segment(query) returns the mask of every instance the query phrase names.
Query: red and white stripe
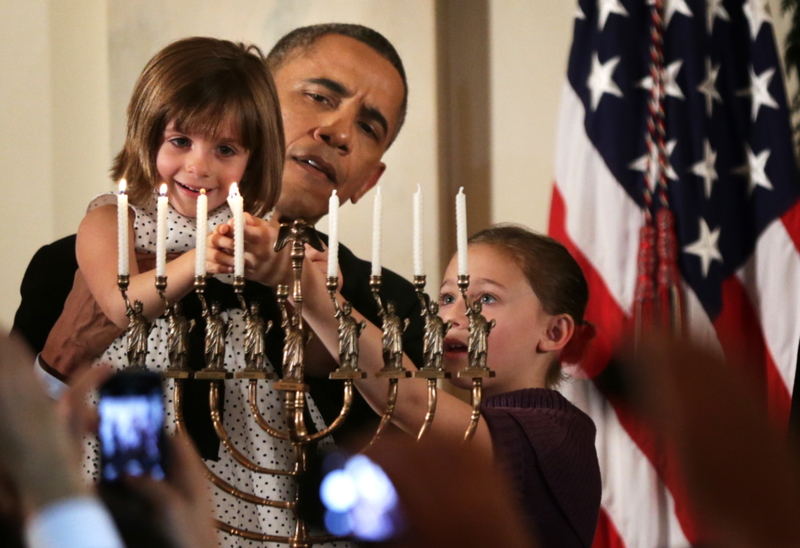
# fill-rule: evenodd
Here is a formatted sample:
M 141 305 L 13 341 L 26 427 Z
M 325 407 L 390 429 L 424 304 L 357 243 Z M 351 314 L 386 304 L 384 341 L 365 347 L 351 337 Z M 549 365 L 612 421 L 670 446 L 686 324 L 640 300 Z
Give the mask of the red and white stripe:
M 564 388 L 565 395 L 592 417 L 597 427 L 597 447 L 603 482 L 602 510 L 594 548 L 645 548 L 690 546 L 698 537 L 673 460 L 659 448 L 651 435 L 622 407 L 606 399 L 591 380 L 606 365 L 616 344 L 630 327 L 636 279 L 638 236 L 644 214 L 615 178 L 585 133 L 585 108 L 568 82 L 563 89 L 557 143 L 556 174 L 549 233 L 564 243 L 580 263 L 589 282 L 590 300 L 585 317 L 598 327 L 598 335 L 582 366 L 590 379 L 575 379 Z M 723 283 L 723 310 L 713 323 L 690 288 L 684 284 L 684 306 L 689 334 L 696 340 L 730 358 L 738 358 L 763 389 L 774 420 L 784 426 L 788 420 L 800 335 L 800 323 L 786 316 L 787 303 L 800 303 L 800 204 L 762 232 L 755 254 L 738 272 Z

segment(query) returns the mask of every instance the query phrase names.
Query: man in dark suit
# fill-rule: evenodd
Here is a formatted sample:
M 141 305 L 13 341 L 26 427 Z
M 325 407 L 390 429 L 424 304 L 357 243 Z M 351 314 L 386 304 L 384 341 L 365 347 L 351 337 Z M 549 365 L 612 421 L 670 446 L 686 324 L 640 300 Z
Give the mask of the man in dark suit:
M 401 60 L 392 45 L 376 31 L 357 25 L 329 24 L 296 29 L 280 40 L 269 54 L 267 62 L 273 74 L 280 99 L 287 147 L 282 190 L 274 218 L 302 218 L 313 224 L 327 212 L 327 200 L 335 188 L 343 204 L 348 199 L 355 203 L 376 184 L 387 166 L 380 160 L 401 129 L 406 110 L 407 84 Z M 77 370 L 88 366 L 121 332 L 102 314 L 83 281 L 75 259 L 75 236 L 70 236 L 40 249 L 31 261 L 22 284 L 22 301 L 13 326 L 39 354 L 39 365 L 52 376 L 65 381 Z M 290 275 L 288 251 L 276 254 L 271 247 L 278 230 L 264 222 L 265 242 L 258 253 L 262 268 L 255 277 L 260 283 L 248 283 L 249 299 L 259 299 L 264 317 L 281 322 L 271 289 Z M 423 323 L 413 286 L 392 272 L 384 270 L 382 296 L 397 303 L 397 313 L 412 324 L 404 335 L 405 351 L 415 364 L 421 365 Z M 342 295 L 371 322 L 380 325 L 376 304 L 369 290 L 369 266 L 342 245 L 339 256 L 343 280 Z M 310 379 L 312 396 L 329 424 L 338 413 L 341 403 L 341 387 Z M 272 364 L 279 368 L 283 334 L 275 328 L 267 337 L 267 354 Z M 352 415 L 375 418 L 360 397 Z M 191 295 L 184 299 L 184 313 L 191 318 L 196 299 Z M 140 257 L 140 270 L 150 270 L 150 257 Z M 317 358 L 334 361 L 329 354 L 319 351 Z M 200 328 L 192 333 L 200 337 Z

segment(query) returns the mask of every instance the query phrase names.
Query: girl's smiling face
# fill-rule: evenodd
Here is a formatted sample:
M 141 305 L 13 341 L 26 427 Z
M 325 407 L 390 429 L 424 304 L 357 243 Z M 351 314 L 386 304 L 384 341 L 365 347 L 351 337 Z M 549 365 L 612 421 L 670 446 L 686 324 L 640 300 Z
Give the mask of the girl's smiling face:
M 232 183 L 241 181 L 250 158 L 250 151 L 243 147 L 238 131 L 232 123 L 226 124 L 216 137 L 210 137 L 194 132 L 180 132 L 176 126 L 175 120 L 171 120 L 165 128 L 162 141 L 157 154 L 156 163 L 159 179 L 159 186 L 163 183 L 167 183 L 169 203 L 181 214 L 187 216 L 195 216 L 197 201 L 201 189 L 205 189 L 208 200 L 208 210 L 211 211 L 225 202 Z
M 488 244 L 474 244 L 469 246 L 469 266 L 470 282 L 467 297 L 482 304 L 482 313 L 488 321 L 496 319 L 496 325 L 488 337 L 487 367 L 497 372 L 496 378 L 484 380 L 484 391 L 488 395 L 524 388 L 544 385 L 544 375 L 553 356 L 540 351 L 539 342 L 547 339 L 551 316 L 546 313 L 524 274 L 514 261 L 501 248 Z M 445 339 L 445 368 L 453 374 L 453 383 L 464 388 L 472 386 L 470 379 L 456 379 L 456 372 L 468 366 L 467 344 L 469 335 L 465 305 L 457 285 L 457 260 L 455 256 L 447 268 L 440 292 L 440 315 L 445 321 L 450 320 L 453 324 Z

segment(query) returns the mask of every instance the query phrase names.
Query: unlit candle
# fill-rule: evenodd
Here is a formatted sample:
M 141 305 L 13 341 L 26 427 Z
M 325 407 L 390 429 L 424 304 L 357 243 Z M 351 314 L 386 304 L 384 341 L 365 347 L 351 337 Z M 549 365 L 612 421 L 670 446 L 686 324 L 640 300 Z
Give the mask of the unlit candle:
M 458 275 L 468 275 L 467 239 L 466 201 L 462 186 L 456 198 L 457 242 L 458 266 Z
M 413 252 L 414 276 L 424 276 L 423 253 L 422 228 L 422 222 L 423 204 L 421 190 L 419 184 L 417 190 L 413 195 Z
M 373 219 L 373 232 L 372 253 L 371 274 L 374 276 L 381 276 L 381 234 L 382 212 L 382 198 L 380 186 L 378 187 L 374 200 Z
M 329 211 L 328 215 L 329 229 L 328 261 L 327 272 L 327 277 L 338 277 L 338 249 L 339 245 L 338 236 L 338 219 L 339 199 L 336 190 L 333 190 L 332 194 L 329 200 Z

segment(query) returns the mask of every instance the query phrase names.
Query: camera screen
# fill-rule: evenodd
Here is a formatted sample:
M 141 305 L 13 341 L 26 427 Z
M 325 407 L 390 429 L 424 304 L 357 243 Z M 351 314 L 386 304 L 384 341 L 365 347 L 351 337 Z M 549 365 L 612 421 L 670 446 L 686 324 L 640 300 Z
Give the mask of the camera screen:
M 101 397 L 98 409 L 100 417 L 99 434 L 102 458 L 102 475 L 105 480 L 115 481 L 125 474 L 139 476 L 148 473 L 156 479 L 164 479 L 164 472 L 162 465 L 162 436 L 164 420 L 164 413 L 160 389 L 156 387 L 150 393 L 136 394 L 106 395 Z

